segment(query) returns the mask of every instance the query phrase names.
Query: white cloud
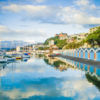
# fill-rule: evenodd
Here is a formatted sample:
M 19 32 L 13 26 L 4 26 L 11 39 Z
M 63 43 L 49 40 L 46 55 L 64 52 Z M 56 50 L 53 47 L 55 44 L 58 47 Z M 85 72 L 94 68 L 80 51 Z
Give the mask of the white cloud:
M 100 24 L 100 18 L 98 18 L 94 16 L 90 15 L 85 12 L 81 12 L 81 11 L 71 7 L 65 7 L 67 8 L 63 8 L 61 14 L 62 18 L 61 16 L 62 19 L 60 19 L 64 22 L 74 24 L 72 23 L 77 24 Z
M 100 24 L 100 18 L 95 16 L 96 15 L 91 14 L 93 15 L 86 13 L 88 12 L 82 12 L 79 8 L 79 10 L 74 7 L 58 7 L 42 6 L 44 5 L 40 6 L 26 5 L 22 5 L 13 4 L 6 6 L 5 6 L 1 9 L 11 11 L 16 13 L 17 11 L 17 13 L 22 11 L 26 12 L 26 18 L 29 18 L 31 20 L 39 20 L 40 22 L 53 23 L 58 23 L 73 24 Z M 85 5 L 89 4 L 89 0 L 81 0 L 80 5 Z M 95 5 L 91 5 L 92 8 L 95 8 Z M 27 14 L 28 12 L 28 16 Z M 78 0 L 77 1 L 78 3 Z
M 78 93 L 79 95 L 80 96 L 76 97 L 76 100 L 85 100 L 92 99 L 90 100 L 94 99 L 98 94 L 99 96 L 99 92 L 96 92 L 96 88 L 93 88 L 93 85 L 90 83 L 85 79 L 80 79 L 82 80 L 75 80 L 67 81 L 63 82 L 62 87 L 63 85 L 62 90 L 62 95 L 66 97 L 73 97 L 77 95 Z M 88 95 L 85 95 L 86 94 Z
M 0 26 L 0 35 L 1 39 L 8 40 L 22 40 L 22 39 L 28 42 L 33 42 L 41 40 L 42 42 L 47 38 L 48 34 L 46 34 L 44 30 L 40 29 L 36 29 L 32 30 L 34 29 L 28 30 L 30 29 L 23 30 L 19 29 L 21 30 L 15 29 L 17 30 L 12 30 L 8 28 L 5 26 Z
M 12 5 L 2 7 L 2 9 L 8 10 L 9 11 L 16 12 L 25 11 L 31 13 L 39 12 L 44 10 L 47 9 L 46 6 L 40 6 L 26 5 L 22 5 L 10 4 Z
M 14 99 L 19 98 L 17 99 L 22 98 L 28 98 L 32 96 L 40 95 L 44 96 L 46 94 L 44 92 L 33 89 L 35 88 L 32 89 L 31 88 L 27 89 L 27 92 L 25 92 L 23 90 L 23 92 L 19 90 L 15 89 L 11 91 L 6 92 L 8 91 L 4 92 L 2 93 L 7 96 L 11 99 Z
M 88 28 L 83 26 L 93 24 L 93 25 L 98 24 L 100 24 L 100 12 L 97 8 L 97 7 L 92 1 L 88 0 L 74 0 L 74 5 L 72 6 L 65 6 L 67 7 L 61 6 L 53 6 L 41 5 L 23 4 L 13 4 L 3 5 L 1 9 L 5 15 L 9 13 L 9 11 L 12 17 L 15 16 L 17 20 L 15 21 L 15 19 L 12 18 L 15 24 L 14 26 L 15 29 L 14 30 L 11 24 L 13 23 L 8 23 L 9 27 L 8 29 L 6 26 L 0 26 L 0 36 L 7 40 L 10 39 L 10 40 L 15 39 L 22 39 L 23 36 L 24 40 L 33 41 L 38 41 L 42 40 L 43 41 L 47 38 L 51 36 L 55 36 L 53 35 L 60 32 L 66 32 L 70 34 L 74 33 L 87 32 Z M 24 27 L 25 29 L 20 28 L 18 25 L 25 25 L 28 27 Z M 33 0 L 36 2 L 44 2 L 44 0 Z M 18 28 L 15 28 L 17 26 L 19 27 L 19 31 Z M 19 20 L 17 23 L 16 21 L 18 20 Z M 20 20 L 19 19 L 21 19 L 21 22 Z M 32 28 L 27 28 L 30 27 Z M 11 36 L 12 33 L 12 38 Z M 28 26 L 27 24 L 28 22 Z M 17 18 L 18 16 L 18 19 Z
M 91 9 L 90 10 L 96 9 L 96 5 L 91 2 L 91 0 L 75 0 L 74 4 L 75 2 L 75 6 L 76 5 L 80 7 L 81 9 L 89 11 L 87 10 Z
M 36 0 L 36 2 L 40 3 L 46 1 L 44 0 Z
M 0 25 L 0 33 L 3 32 L 8 32 L 9 31 L 7 27 L 2 25 Z
M 90 2 L 90 0 L 76 0 L 75 3 L 80 6 L 87 6 Z

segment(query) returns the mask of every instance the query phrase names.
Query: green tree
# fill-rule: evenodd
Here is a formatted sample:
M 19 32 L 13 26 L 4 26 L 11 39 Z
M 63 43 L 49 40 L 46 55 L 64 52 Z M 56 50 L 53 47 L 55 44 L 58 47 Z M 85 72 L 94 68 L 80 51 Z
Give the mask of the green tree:
M 96 45 L 100 46 L 100 27 L 98 27 L 98 29 L 92 33 L 88 35 L 86 39 L 87 43 L 88 43 L 93 47 Z

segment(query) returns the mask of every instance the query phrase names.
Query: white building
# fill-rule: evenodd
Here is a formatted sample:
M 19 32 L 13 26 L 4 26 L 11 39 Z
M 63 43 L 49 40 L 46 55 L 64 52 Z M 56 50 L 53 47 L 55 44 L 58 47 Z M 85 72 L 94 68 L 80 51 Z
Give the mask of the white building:
M 54 40 L 50 40 L 49 42 L 49 46 L 54 45 Z
M 17 52 L 20 52 L 21 51 L 21 47 L 19 46 L 17 46 L 16 49 Z

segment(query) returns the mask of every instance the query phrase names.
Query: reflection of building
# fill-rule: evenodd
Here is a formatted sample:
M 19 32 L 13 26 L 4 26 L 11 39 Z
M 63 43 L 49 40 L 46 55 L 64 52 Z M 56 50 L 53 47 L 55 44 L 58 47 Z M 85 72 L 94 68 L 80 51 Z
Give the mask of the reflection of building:
M 57 68 L 61 71 L 67 70 L 67 69 L 66 65 L 61 65 Z
M 49 58 L 45 59 L 45 62 L 49 64 L 54 66 L 55 69 L 59 69 L 61 71 L 67 70 L 68 68 L 72 68 L 74 67 L 68 64 L 64 61 L 58 58 L 54 58 L 48 57 Z

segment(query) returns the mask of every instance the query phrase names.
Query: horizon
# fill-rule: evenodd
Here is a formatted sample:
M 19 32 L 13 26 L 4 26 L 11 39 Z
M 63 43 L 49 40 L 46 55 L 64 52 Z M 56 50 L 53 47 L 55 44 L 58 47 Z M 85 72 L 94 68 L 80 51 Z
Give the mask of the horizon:
M 56 1 L 52 0 L 0 0 L 0 40 L 13 41 L 21 41 L 37 43 L 38 42 L 43 42 L 48 38 L 52 37 L 61 32 L 66 33 L 68 33 L 68 35 L 83 33 L 87 33 L 91 27 L 100 26 L 100 1 L 98 0 L 54 0 Z

